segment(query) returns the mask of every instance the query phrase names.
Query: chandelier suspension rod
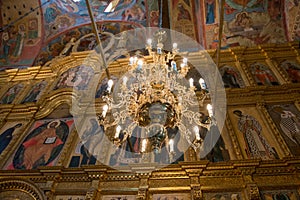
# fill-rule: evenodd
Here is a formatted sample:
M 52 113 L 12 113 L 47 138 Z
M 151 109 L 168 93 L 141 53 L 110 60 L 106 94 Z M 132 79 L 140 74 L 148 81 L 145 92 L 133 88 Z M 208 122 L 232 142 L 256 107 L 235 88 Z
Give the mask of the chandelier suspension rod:
M 110 79 L 110 75 L 108 70 L 107 63 L 105 58 L 104 51 L 102 45 L 101 39 L 100 39 L 97 26 L 95 21 L 94 16 L 92 12 L 91 6 L 90 5 L 89 0 L 86 0 L 86 4 L 88 9 L 89 17 L 90 17 L 92 26 L 96 39 L 99 46 L 100 56 L 101 54 L 103 66 L 105 69 L 106 74 L 108 79 Z
M 159 27 L 161 30 L 162 26 L 162 10 L 163 4 L 163 0 L 160 0 L 160 8 L 159 13 L 160 11 L 159 16 Z
M 220 0 L 219 2 L 221 3 L 220 7 L 220 11 L 219 24 L 218 42 L 217 53 L 217 62 L 216 64 L 219 69 L 220 59 L 220 55 L 222 39 L 223 32 L 224 16 L 224 8 L 225 0 Z

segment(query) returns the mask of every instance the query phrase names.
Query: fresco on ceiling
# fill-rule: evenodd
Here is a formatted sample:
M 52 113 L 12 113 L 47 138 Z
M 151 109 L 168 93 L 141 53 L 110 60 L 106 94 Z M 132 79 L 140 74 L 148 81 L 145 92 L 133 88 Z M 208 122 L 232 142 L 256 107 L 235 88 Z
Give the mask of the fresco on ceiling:
M 266 138 L 262 124 L 256 116 L 249 114 L 250 110 L 248 107 L 246 112 L 245 109 L 238 109 L 230 111 L 232 116 L 232 120 L 234 120 L 234 125 L 238 131 L 238 138 L 240 138 L 241 146 L 244 150 L 246 154 L 247 158 L 252 159 L 259 159 L 259 158 L 264 160 L 277 159 L 279 158 L 277 152 L 270 142 L 270 137 Z
M 287 145 L 290 149 L 292 154 L 296 156 L 300 156 L 300 113 L 298 109 L 292 104 L 284 104 L 280 105 L 267 105 L 266 107 L 271 117 L 275 123 L 277 128 Z
M 90 0 L 90 4 L 95 17 L 95 21 L 125 21 L 136 24 L 139 24 L 143 26 L 148 26 L 147 17 L 152 15 L 150 21 L 152 21 L 150 24 L 154 25 L 155 18 L 155 14 L 157 10 L 157 6 L 153 5 L 158 2 L 151 0 L 149 8 L 146 0 L 114 0 L 109 3 L 106 1 Z M 45 33 L 47 38 L 51 37 L 70 28 L 88 23 L 90 23 L 90 20 L 85 0 L 76 2 L 71 0 L 63 0 L 59 1 L 51 0 L 48 6 L 43 8 Z M 42 0 L 43 3 L 49 0 Z
M 64 145 L 72 128 L 73 120 L 72 118 L 66 118 L 62 119 L 40 120 L 34 123 L 31 129 L 23 141 L 18 148 L 14 153 L 11 159 L 9 160 L 4 168 L 7 169 L 36 169 L 40 166 L 55 166 Z
M 286 24 L 288 36 L 290 41 L 300 41 L 300 26 L 299 9 L 299 5 L 300 5 L 298 0 L 286 0 L 285 3 L 285 11 Z
M 35 102 L 39 99 L 41 95 L 47 84 L 48 83 L 44 80 L 40 82 L 36 84 L 35 84 L 28 94 L 24 99 L 22 102 L 22 103 Z
M 32 65 L 33 61 L 39 50 L 41 43 L 42 32 L 41 29 L 41 17 L 39 5 L 39 1 L 29 1 L 25 3 L 22 1 L 2 1 L 0 9 L 0 13 L 2 25 L 0 35 L 1 40 L 0 43 L 0 66 L 6 66 L 22 67 Z
M 197 39 L 196 28 L 194 24 L 196 24 L 193 9 L 194 11 L 194 5 L 193 1 L 189 0 L 170 0 L 169 8 L 170 16 L 170 25 L 171 29 L 179 32 L 184 34 L 188 36 L 196 41 L 198 41 Z
M 231 67 L 231 66 L 226 65 L 222 67 L 221 66 L 220 71 L 224 85 L 225 88 L 241 88 L 245 87 L 244 81 L 243 81 L 241 76 L 239 72 L 235 67 Z
M 257 62 L 254 63 L 250 65 L 250 70 L 252 74 L 254 79 L 258 85 L 272 86 L 273 85 L 279 85 L 279 83 L 277 79 L 271 70 L 265 65 L 261 63 Z
M 0 104 L 11 104 L 14 100 L 15 98 L 23 88 L 24 86 L 24 85 L 20 83 L 18 84 L 17 84 L 8 89 L 6 93 L 3 95 L 0 101 Z
M 230 0 L 226 0 L 225 2 L 223 35 L 221 37 L 221 48 L 224 49 L 236 46 L 254 46 L 266 43 L 283 43 L 287 41 L 287 37 L 285 34 L 285 27 L 284 25 L 285 19 L 283 15 L 284 1 L 280 0 L 275 1 L 269 0 L 250 0 L 246 1 Z M 206 44 L 207 48 L 216 49 L 219 42 L 219 23 L 216 19 L 216 14 L 214 10 L 219 8 L 212 8 L 216 5 L 211 1 L 206 1 L 204 6 L 206 15 L 205 25 L 206 37 Z
M 293 61 L 291 61 L 287 60 L 282 62 L 278 65 L 283 69 L 284 69 L 290 79 L 291 82 L 296 83 L 300 83 L 300 65 L 297 63 Z
M 98 159 L 103 160 L 98 156 L 102 156 L 106 153 L 101 152 L 106 148 L 103 148 L 102 144 L 104 133 L 103 127 L 99 125 L 98 120 L 95 118 L 88 118 L 85 126 L 81 126 L 85 128 L 83 129 L 81 137 L 80 135 L 80 140 L 77 144 L 74 151 L 71 156 L 71 161 L 70 159 L 69 167 L 79 167 L 83 165 L 95 165 Z
M 54 90 L 65 88 L 71 88 L 79 90 L 86 90 L 90 82 L 94 75 L 94 71 L 91 67 L 82 65 L 76 67 L 68 69 L 67 71 L 62 74 L 61 75 L 55 87 L 54 86 Z
M 84 26 L 75 28 L 64 33 L 53 39 L 48 42 L 46 46 L 42 48 L 34 63 L 35 66 L 47 64 L 46 63 L 55 57 L 60 56 L 66 56 L 73 52 L 92 50 L 97 46 L 96 38 L 92 32 L 92 26 L 86 25 Z M 100 38 L 103 43 L 102 45 L 104 49 L 109 49 L 108 44 L 112 48 L 111 44 L 116 45 L 120 42 L 115 40 L 113 40 L 113 36 L 118 34 L 121 32 L 129 30 L 140 27 L 126 22 L 104 22 L 106 23 L 97 24 L 98 31 L 103 34 L 100 34 Z

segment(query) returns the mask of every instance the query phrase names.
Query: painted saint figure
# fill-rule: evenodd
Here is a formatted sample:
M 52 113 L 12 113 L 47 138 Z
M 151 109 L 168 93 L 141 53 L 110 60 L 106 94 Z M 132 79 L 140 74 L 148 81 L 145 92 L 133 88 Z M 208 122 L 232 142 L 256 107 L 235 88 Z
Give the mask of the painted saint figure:
M 47 162 L 49 161 L 53 148 L 59 145 L 63 144 L 63 143 L 60 138 L 57 137 L 56 133 L 56 129 L 60 124 L 60 120 L 51 122 L 47 125 L 47 129 L 43 130 L 41 133 L 27 141 L 23 143 L 24 149 L 25 147 L 24 154 L 23 165 L 24 165 L 26 169 L 32 169 L 33 167 L 40 158 L 43 157 L 44 161 Z
M 45 87 L 46 85 L 46 81 L 43 81 L 35 85 L 34 86 L 30 92 L 25 98 L 22 102 L 23 103 L 32 102 L 36 102 L 40 96 L 41 92 Z
M 73 119 L 53 119 L 55 120 L 46 121 L 42 120 L 35 123 L 34 128 L 27 136 L 16 151 L 13 157 L 13 161 L 7 164 L 7 169 L 35 169 L 41 166 L 53 166 L 57 160 L 60 153 L 67 139 L 70 130 L 70 126 L 73 124 Z
M 9 144 L 11 141 L 12 140 L 14 131 L 18 128 L 22 126 L 22 123 L 19 123 L 13 126 L 14 127 L 9 128 L 3 132 L 0 136 L 0 156 L 1 154 Z
M 249 115 L 244 115 L 240 110 L 236 110 L 232 112 L 239 118 L 238 124 L 238 128 L 243 134 L 246 145 L 246 152 L 249 158 L 260 158 L 264 160 L 273 159 L 277 158 L 277 154 L 264 137 L 261 132 L 262 128 L 259 122 L 253 117 Z
M 207 11 L 206 16 L 206 24 L 213 24 L 215 21 L 215 0 L 206 0 L 206 7 Z
M 288 110 L 283 109 L 281 106 L 278 106 L 273 109 L 273 110 L 278 113 L 280 114 L 280 127 L 281 129 L 288 138 L 293 142 L 299 146 L 300 144 L 300 116 L 298 116 L 292 112 Z
M 264 85 L 268 86 L 277 85 L 279 84 L 277 80 L 272 73 L 266 66 L 256 63 L 251 66 L 251 71 L 254 76 L 255 79 L 258 85 Z
M 12 103 L 15 98 L 19 92 L 20 92 L 23 87 L 23 85 L 21 84 L 17 84 L 10 88 L 2 98 L 0 102 L 2 104 L 8 104 Z
M 231 67 L 227 66 L 225 66 L 221 68 L 220 71 L 222 75 L 222 79 L 224 83 L 224 87 L 227 88 L 239 88 L 243 86 L 244 84 L 241 77 L 240 78 L 240 74 Z

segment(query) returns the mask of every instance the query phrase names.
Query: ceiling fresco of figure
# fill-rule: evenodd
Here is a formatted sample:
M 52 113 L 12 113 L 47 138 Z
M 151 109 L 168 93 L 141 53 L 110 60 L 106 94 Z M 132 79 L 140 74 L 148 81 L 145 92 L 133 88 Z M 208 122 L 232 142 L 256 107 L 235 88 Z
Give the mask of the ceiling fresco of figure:
M 71 39 L 68 34 L 76 34 L 76 40 L 92 32 L 88 11 L 85 0 L 28 0 L 24 1 L 2 0 L 0 4 L 0 71 L 10 68 L 24 68 L 34 65 L 43 65 L 61 52 Z M 298 0 L 225 0 L 223 33 L 221 44 L 222 49 L 230 48 L 236 46 L 244 46 L 249 47 L 269 43 L 282 43 L 300 40 L 300 6 Z M 207 49 L 214 49 L 218 47 L 219 39 L 220 2 L 216 0 L 193 1 L 189 0 L 168 0 L 170 25 L 184 33 L 191 36 Z M 114 34 L 133 28 L 144 26 L 158 26 L 159 15 L 158 6 L 159 1 L 155 0 L 89 0 L 93 13 L 98 24 L 111 23 L 105 27 Z M 188 19 L 197 24 L 195 29 L 191 28 L 194 23 L 184 24 L 184 28 L 176 26 L 175 20 L 183 21 Z M 178 3 L 177 9 L 171 10 L 176 3 Z M 182 20 L 188 10 L 188 18 Z M 87 49 L 79 47 L 80 51 Z M 164 7 L 163 12 L 167 13 Z
M 12 68 L 25 68 L 29 66 L 43 64 L 50 59 L 59 54 L 66 44 L 70 42 L 69 34 L 75 34 L 74 40 L 92 32 L 87 6 L 85 0 L 32 0 L 22 1 L 6 0 L 0 2 L 1 21 L 0 38 L 0 62 L 1 70 Z M 99 31 L 107 31 L 117 35 L 121 31 L 143 26 L 157 26 L 158 14 L 158 5 L 156 0 L 115 0 L 109 1 L 93 0 L 89 0 L 96 21 L 100 23 L 112 23 L 106 25 L 104 30 Z M 47 56 L 45 62 L 39 60 Z M 86 29 L 86 33 L 81 31 Z
M 225 0 L 224 11 L 223 32 L 221 40 L 221 48 L 225 49 L 237 46 L 243 46 L 250 47 L 267 43 L 278 44 L 284 43 L 290 41 L 299 40 L 300 29 L 299 27 L 300 18 L 299 5 L 298 0 Z M 200 42 L 204 43 L 207 49 L 215 49 L 218 47 L 219 39 L 220 6 L 218 1 L 214 0 L 206 0 L 201 3 L 196 4 L 198 19 L 202 19 L 202 25 L 198 27 L 200 37 L 204 38 Z M 204 8 L 202 10 L 198 8 Z

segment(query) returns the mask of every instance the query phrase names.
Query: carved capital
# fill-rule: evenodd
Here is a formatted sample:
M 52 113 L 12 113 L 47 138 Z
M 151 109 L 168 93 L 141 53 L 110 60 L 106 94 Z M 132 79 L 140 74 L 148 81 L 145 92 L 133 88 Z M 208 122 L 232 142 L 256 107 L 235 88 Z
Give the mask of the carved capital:
M 200 186 L 193 186 L 191 192 L 192 192 L 191 196 L 192 194 L 192 199 L 195 200 L 204 200 L 202 192 L 200 188 Z
M 249 200 L 261 200 L 261 199 L 258 187 L 256 185 L 252 184 L 247 186 L 247 191 Z
M 146 188 L 139 188 L 137 196 L 137 200 L 146 200 L 146 196 L 147 190 Z

